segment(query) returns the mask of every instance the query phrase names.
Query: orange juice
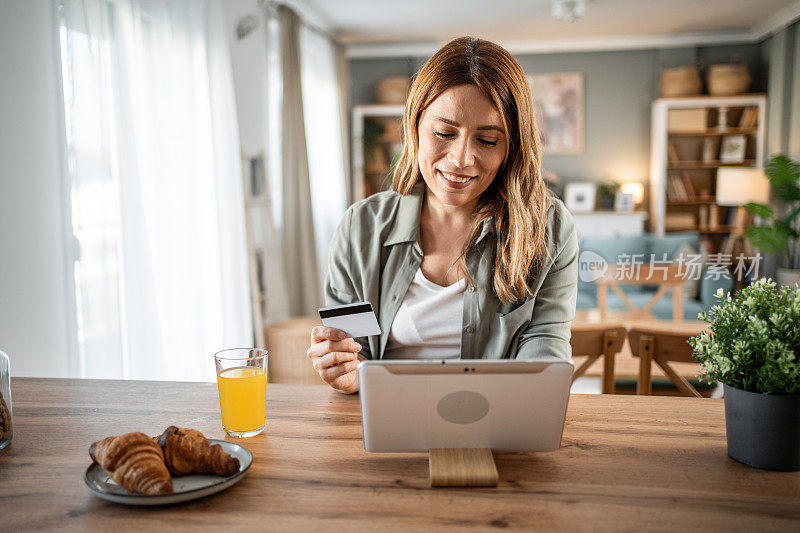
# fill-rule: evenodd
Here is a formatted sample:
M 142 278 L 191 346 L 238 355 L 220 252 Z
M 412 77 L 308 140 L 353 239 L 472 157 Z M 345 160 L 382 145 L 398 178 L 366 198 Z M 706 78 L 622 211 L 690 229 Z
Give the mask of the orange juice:
M 223 426 L 226 430 L 236 432 L 246 432 L 258 430 L 264 426 L 265 422 L 266 389 L 267 377 L 264 369 L 252 367 L 235 367 L 224 370 L 218 374 L 218 384 L 222 421 Z

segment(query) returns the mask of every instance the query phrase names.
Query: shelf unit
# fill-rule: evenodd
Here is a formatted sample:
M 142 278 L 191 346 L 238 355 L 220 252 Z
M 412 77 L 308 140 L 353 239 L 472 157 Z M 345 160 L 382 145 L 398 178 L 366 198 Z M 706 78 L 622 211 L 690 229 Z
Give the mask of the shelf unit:
M 763 168 L 765 157 L 766 96 L 761 93 L 721 97 L 704 96 L 656 99 L 652 104 L 651 117 L 651 150 L 650 191 L 651 231 L 659 235 L 673 231 L 696 231 L 713 244 L 712 248 L 718 248 L 720 240 L 729 234 L 730 228 L 726 222 L 732 214 L 732 208 L 716 205 L 716 169 L 726 166 L 742 166 Z M 740 135 L 745 137 L 744 157 L 740 162 L 720 161 L 720 146 L 727 135 Z M 689 129 L 669 128 L 670 112 L 675 110 L 703 110 L 698 116 L 702 115 L 706 123 Z M 673 194 L 671 198 L 668 189 L 671 174 L 680 181 L 679 189 L 688 189 L 687 194 Z M 717 214 L 716 224 L 701 225 L 704 212 L 709 217 Z M 703 159 L 704 145 L 716 154 L 713 158 Z M 695 222 L 689 225 L 680 223 L 681 217 L 687 219 L 691 216 Z M 750 114 L 748 125 L 741 124 L 746 112 Z M 668 219 L 678 221 L 673 225 L 667 224 Z
M 390 173 L 392 160 L 402 148 L 402 140 L 400 124 L 404 109 L 404 105 L 392 105 L 374 104 L 372 105 L 355 105 L 352 112 L 352 146 L 353 176 L 352 201 L 357 201 L 367 197 L 376 192 L 389 188 L 391 181 Z

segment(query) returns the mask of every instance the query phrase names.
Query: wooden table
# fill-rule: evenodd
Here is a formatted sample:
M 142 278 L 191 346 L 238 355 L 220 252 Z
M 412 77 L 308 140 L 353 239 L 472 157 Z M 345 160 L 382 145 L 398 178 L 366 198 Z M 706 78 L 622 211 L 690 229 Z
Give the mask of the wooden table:
M 606 318 L 608 313 L 607 306 L 607 290 L 609 286 L 625 304 L 634 318 L 642 318 L 653 317 L 650 310 L 655 303 L 671 289 L 673 294 L 673 320 L 679 321 L 683 319 L 682 285 L 685 280 L 686 273 L 681 270 L 681 265 L 671 265 L 656 266 L 633 264 L 610 264 L 605 274 L 596 280 L 597 288 L 598 307 L 602 318 Z M 619 286 L 624 284 L 631 285 L 658 285 L 658 288 L 646 305 L 640 309 L 633 304 L 625 293 Z
M 797 531 L 800 526 L 800 473 L 762 471 L 739 464 L 726 456 L 723 405 L 720 400 L 599 395 L 571 396 L 561 450 L 543 453 L 495 453 L 500 479 L 497 488 L 467 489 L 429 489 L 427 454 L 369 454 L 363 451 L 358 396 L 343 396 L 325 387 L 270 384 L 268 391 L 268 425 L 265 435 L 240 440 L 255 456 L 253 467 L 240 483 L 216 496 L 163 508 L 132 508 L 99 500 L 84 485 L 82 475 L 89 463 L 88 446 L 94 439 L 138 429 L 154 435 L 170 424 L 193 427 L 214 438 L 222 438 L 215 384 L 85 380 L 13 379 L 15 440 L 0 455 L 0 531 L 40 528 L 76 530 L 92 529 L 154 531 L 216 527 L 237 530 L 332 530 L 339 531 L 522 528 L 556 530 L 727 530 Z

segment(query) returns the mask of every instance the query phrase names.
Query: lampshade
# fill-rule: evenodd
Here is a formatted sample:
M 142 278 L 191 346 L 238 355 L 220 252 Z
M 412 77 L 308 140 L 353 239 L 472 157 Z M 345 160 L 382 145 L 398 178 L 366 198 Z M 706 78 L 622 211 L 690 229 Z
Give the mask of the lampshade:
M 761 169 L 746 167 L 720 167 L 717 172 L 716 193 L 716 204 L 724 206 L 740 206 L 750 202 L 765 203 L 769 200 L 769 182 Z
M 623 193 L 632 195 L 634 204 L 637 205 L 642 203 L 644 199 L 644 185 L 640 182 L 628 182 L 622 184 L 620 190 Z

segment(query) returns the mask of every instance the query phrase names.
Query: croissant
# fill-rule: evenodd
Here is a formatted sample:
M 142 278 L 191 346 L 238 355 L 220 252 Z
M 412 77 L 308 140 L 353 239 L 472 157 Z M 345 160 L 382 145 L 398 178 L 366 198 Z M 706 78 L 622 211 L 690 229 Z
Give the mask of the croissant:
M 229 476 L 239 471 L 240 464 L 238 459 L 228 454 L 217 444 L 212 445 L 201 432 L 193 429 L 170 426 L 157 439 L 157 443 L 163 450 L 166 465 L 172 475 L 177 476 L 192 474 L 210 474 L 222 476 Z
M 101 466 L 116 483 L 130 491 L 151 495 L 169 493 L 173 491 L 172 479 L 164 462 L 163 450 L 148 436 L 139 432 L 133 432 L 114 437 L 109 437 L 96 442 L 90 446 L 89 453 L 92 459 Z

